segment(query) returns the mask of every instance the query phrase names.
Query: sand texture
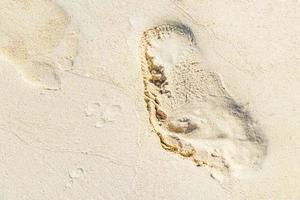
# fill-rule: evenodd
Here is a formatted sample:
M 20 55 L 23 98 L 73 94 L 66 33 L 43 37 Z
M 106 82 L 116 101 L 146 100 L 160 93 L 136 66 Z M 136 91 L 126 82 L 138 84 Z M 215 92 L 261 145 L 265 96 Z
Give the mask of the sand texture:
M 0 9 L 0 200 L 142 200 L 223 200 L 300 200 L 300 120 L 300 35 L 300 3 L 295 0 L 276 1 L 272 0 L 253 1 L 249 0 L 228 1 L 224 0 L 92 0 L 82 1 L 60 0 L 0 0 Z

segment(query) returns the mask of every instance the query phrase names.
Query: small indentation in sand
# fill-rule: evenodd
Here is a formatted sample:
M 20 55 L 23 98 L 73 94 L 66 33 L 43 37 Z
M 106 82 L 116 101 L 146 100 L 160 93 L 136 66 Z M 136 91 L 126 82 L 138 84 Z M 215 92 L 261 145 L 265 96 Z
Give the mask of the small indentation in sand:
M 101 128 L 104 127 L 107 122 L 109 122 L 104 118 L 99 119 L 95 124 L 96 129 L 97 128 Z
M 122 108 L 121 105 L 115 104 L 105 104 L 98 102 L 93 102 L 88 104 L 84 112 L 87 117 L 93 118 L 94 124 L 96 128 L 102 128 L 109 123 L 112 123 L 118 120 L 121 120 L 118 118 L 122 117 L 121 112 L 122 112 Z
M 85 110 L 86 117 L 87 116 L 98 115 L 102 116 L 103 114 L 102 110 L 101 110 L 103 106 L 98 102 L 93 102 L 95 103 L 89 103 Z
M 85 172 L 83 168 L 78 168 L 74 169 L 73 168 L 70 172 L 69 170 L 69 177 L 72 179 L 76 179 L 81 177 Z

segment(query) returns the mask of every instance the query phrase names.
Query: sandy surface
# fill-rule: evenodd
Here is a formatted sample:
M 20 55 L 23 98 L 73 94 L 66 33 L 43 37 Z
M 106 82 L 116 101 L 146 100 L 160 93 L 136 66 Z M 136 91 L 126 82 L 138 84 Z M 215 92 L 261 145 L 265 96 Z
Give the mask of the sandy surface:
M 130 199 L 210 199 L 300 199 L 300 133 L 300 95 L 298 91 L 300 87 L 300 3 L 295 0 L 230 1 L 222 0 L 207 1 L 187 0 L 140 1 L 96 0 L 81 1 L 69 0 L 0 0 L 0 11 L 0 196 L 0 200 L 31 200 L 50 199 L 75 200 Z M 170 88 L 159 87 L 163 90 L 171 90 L 171 100 L 159 93 L 148 71 L 153 64 L 161 66 Z M 160 30 L 161 39 L 154 33 L 144 45 L 142 37 L 155 27 L 175 25 L 177 30 Z M 169 121 L 179 115 L 189 116 L 197 110 L 189 119 L 193 122 L 175 123 Z M 182 66 L 187 66 L 188 72 L 195 67 L 202 70 L 201 80 L 196 72 L 186 76 Z M 230 99 L 231 105 L 239 105 L 242 109 L 230 110 L 223 98 Z M 155 101 L 159 101 L 159 106 L 168 117 L 158 117 Z M 145 55 L 151 56 L 150 62 L 144 63 Z M 182 96 L 186 96 L 188 103 L 181 103 Z M 211 151 L 216 151 L 217 156 L 212 156 Z M 145 90 L 156 96 L 147 95 Z

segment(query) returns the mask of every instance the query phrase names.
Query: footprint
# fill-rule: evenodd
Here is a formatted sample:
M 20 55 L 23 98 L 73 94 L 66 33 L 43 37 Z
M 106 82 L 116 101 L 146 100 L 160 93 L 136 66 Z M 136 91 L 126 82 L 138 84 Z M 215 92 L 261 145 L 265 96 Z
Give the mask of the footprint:
M 230 96 L 223 86 L 221 81 L 218 75 L 210 71 L 207 68 L 200 54 L 192 31 L 183 24 L 166 24 L 157 26 L 147 30 L 143 34 L 140 45 L 141 59 L 141 63 L 144 85 L 144 97 L 149 115 L 149 121 L 154 132 L 159 136 L 162 147 L 167 150 L 188 158 L 195 162 L 197 166 L 204 166 L 209 168 L 212 173 L 220 173 L 224 175 L 238 174 L 242 171 L 258 168 L 262 162 L 266 153 L 266 142 L 259 128 L 251 115 Z
M 15 1 L 7 0 L 1 0 L 0 5 L 0 59 L 5 60 L 15 66 L 21 73 L 24 79 L 39 86 L 49 89 L 59 89 L 60 85 L 59 78 L 56 73 L 56 69 L 69 70 L 73 67 L 73 60 L 76 55 L 78 42 L 75 27 L 66 12 L 53 1 L 45 0 L 19 0 Z

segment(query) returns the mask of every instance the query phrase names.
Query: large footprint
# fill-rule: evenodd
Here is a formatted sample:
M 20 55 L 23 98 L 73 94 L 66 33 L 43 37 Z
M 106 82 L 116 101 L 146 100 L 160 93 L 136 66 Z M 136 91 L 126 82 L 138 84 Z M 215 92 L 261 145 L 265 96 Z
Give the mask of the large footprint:
M 5 60 L 15 66 L 22 74 L 25 80 L 48 89 L 58 89 L 60 86 L 59 76 L 58 78 L 55 71 L 57 69 L 68 70 L 72 67 L 74 58 L 76 54 L 78 42 L 75 27 L 73 26 L 69 17 L 64 10 L 51 0 L 0 0 L 0 59 Z
M 152 127 L 159 137 L 163 148 L 186 157 L 190 158 L 199 166 L 205 166 L 214 171 L 221 172 L 221 174 L 239 174 L 234 172 L 243 172 L 247 169 L 255 169 L 262 161 L 266 153 L 266 142 L 255 122 L 247 111 L 241 106 L 237 104 L 224 88 L 217 74 L 209 71 L 206 66 L 201 57 L 192 32 L 188 27 L 180 24 L 165 24 L 146 30 L 143 34 L 141 42 L 141 61 L 144 84 L 144 96 L 149 114 L 149 120 Z

